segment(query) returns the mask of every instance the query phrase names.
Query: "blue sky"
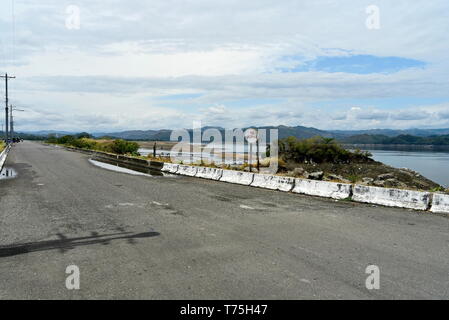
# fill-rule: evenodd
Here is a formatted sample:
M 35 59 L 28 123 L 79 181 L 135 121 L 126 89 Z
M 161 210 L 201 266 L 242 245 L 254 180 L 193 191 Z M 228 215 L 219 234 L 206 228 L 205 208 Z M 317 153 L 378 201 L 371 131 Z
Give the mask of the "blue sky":
M 377 73 L 392 73 L 411 68 L 425 68 L 426 63 L 423 61 L 399 57 L 382 57 L 370 55 L 350 55 L 346 56 L 330 56 L 318 57 L 314 60 L 299 64 L 292 68 L 282 68 L 278 71 L 285 72 L 307 72 L 311 71 L 334 72 L 364 74 Z M 287 60 L 296 60 L 296 57 L 288 57 Z
M 44 0 L 34 3 L 11 0 L 0 3 L 0 72 L 13 74 L 18 77 L 10 83 L 10 101 L 26 111 L 17 116 L 17 129 L 34 130 L 108 131 L 191 127 L 194 121 L 225 127 L 243 127 L 251 125 L 305 125 L 322 129 L 435 128 L 449 127 L 449 44 L 447 33 L 449 22 L 444 13 L 449 11 L 449 2 L 442 0 L 428 1 L 376 0 L 378 24 L 376 28 L 368 27 L 374 16 L 365 10 L 373 2 L 362 0 L 340 1 L 326 0 L 294 1 L 259 0 L 255 1 L 222 0 L 164 1 L 112 0 L 111 4 L 98 0 L 78 0 L 70 6 L 55 0 Z

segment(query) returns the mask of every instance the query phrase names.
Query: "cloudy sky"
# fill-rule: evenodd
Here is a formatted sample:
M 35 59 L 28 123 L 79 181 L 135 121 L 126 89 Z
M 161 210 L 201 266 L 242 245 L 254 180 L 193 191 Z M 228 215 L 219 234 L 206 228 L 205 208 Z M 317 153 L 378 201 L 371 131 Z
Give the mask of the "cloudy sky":
M 449 18 L 449 2 L 445 0 L 346 0 L 342 1 L 320 0 L 188 0 L 177 1 L 169 0 L 74 0 L 69 2 L 58 0 L 2 0 L 0 4 L 0 72 L 15 75 L 16 79 L 10 81 L 10 102 L 27 111 L 16 114 L 18 130 L 111 131 L 133 129 L 154 129 L 192 127 L 192 121 L 201 121 L 202 125 L 217 125 L 230 128 L 254 125 L 299 125 L 330 129 L 409 128 L 449 128 Z

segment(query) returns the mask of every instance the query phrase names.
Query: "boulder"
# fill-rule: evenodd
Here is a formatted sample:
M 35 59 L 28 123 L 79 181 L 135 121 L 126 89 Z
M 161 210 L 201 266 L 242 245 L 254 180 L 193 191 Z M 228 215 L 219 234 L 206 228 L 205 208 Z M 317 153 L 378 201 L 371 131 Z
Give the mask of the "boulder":
M 300 167 L 298 167 L 296 168 L 292 171 L 292 174 L 295 176 L 301 176 L 306 172 L 304 168 Z
M 335 180 L 340 181 L 346 183 L 350 183 L 350 181 L 346 179 L 339 175 L 333 174 L 328 174 L 327 177 L 329 180 Z
M 365 184 L 372 184 L 374 180 L 373 178 L 368 177 L 364 177 L 363 179 L 362 177 L 362 182 Z
M 375 180 L 371 183 L 374 185 L 378 187 L 384 187 L 385 185 L 385 181 L 379 180 Z
M 309 179 L 318 180 L 322 180 L 322 179 L 324 175 L 323 171 L 316 171 L 318 172 L 313 172 L 309 174 L 308 173 L 308 177 Z
M 380 181 L 390 179 L 395 179 L 395 177 L 393 173 L 386 173 L 384 174 L 378 175 L 376 179 L 377 180 L 382 180 Z
M 407 185 L 397 180 L 397 179 L 392 178 L 384 181 L 384 186 L 387 187 L 399 188 L 403 188 L 407 187 Z
M 412 170 L 407 168 L 403 168 L 399 170 L 401 171 L 400 172 L 405 174 L 411 177 L 415 177 L 416 174 L 417 173 Z

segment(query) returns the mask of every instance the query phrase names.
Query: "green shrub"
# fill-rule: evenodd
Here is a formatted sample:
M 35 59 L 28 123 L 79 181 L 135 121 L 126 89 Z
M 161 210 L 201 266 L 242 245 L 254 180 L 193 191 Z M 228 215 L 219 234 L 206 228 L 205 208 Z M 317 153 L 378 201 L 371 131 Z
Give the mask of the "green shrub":
M 348 178 L 351 183 L 356 183 L 361 180 L 361 177 L 357 175 L 349 175 Z
M 109 146 L 110 150 L 114 153 L 121 154 L 133 154 L 138 155 L 139 144 L 135 142 L 126 141 L 121 139 L 115 139 Z
M 78 139 L 76 136 L 68 135 L 57 138 L 53 136 L 49 136 L 47 140 L 48 143 L 52 143 L 59 144 L 85 149 L 102 151 L 119 154 L 131 154 L 137 156 L 139 155 L 138 151 L 139 147 L 139 143 L 127 141 L 121 139 L 113 140 L 97 140 L 87 137 L 91 135 L 85 133 L 77 135 L 82 137 Z
M 363 152 L 359 150 L 352 152 L 345 149 L 332 138 L 324 138 L 319 136 L 307 139 L 299 140 L 295 137 L 290 137 L 279 140 L 279 154 L 283 159 L 300 163 L 302 162 L 317 163 L 339 163 L 362 162 L 370 161 L 371 154 L 368 152 Z
M 71 135 L 67 135 L 60 137 L 56 139 L 57 142 L 55 143 L 62 144 L 71 144 L 75 139 L 75 137 Z
M 446 191 L 444 187 L 440 186 L 433 188 L 429 191 L 432 192 L 444 192 Z
M 96 146 L 98 146 L 98 144 L 95 140 L 84 138 L 78 138 L 80 139 L 75 139 L 70 141 L 69 144 L 75 147 L 85 149 L 96 150 L 100 149 Z

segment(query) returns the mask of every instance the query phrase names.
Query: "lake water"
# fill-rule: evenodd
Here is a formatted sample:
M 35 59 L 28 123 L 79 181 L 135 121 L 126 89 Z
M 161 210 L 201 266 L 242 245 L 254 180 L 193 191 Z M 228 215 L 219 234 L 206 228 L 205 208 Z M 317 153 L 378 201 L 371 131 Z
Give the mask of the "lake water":
M 369 150 L 373 155 L 373 159 L 394 167 L 401 168 L 405 167 L 416 171 L 428 178 L 446 187 L 449 187 L 449 152 L 416 151 L 381 150 Z

